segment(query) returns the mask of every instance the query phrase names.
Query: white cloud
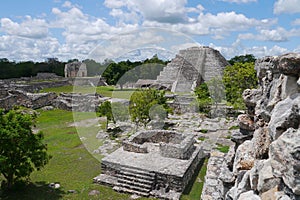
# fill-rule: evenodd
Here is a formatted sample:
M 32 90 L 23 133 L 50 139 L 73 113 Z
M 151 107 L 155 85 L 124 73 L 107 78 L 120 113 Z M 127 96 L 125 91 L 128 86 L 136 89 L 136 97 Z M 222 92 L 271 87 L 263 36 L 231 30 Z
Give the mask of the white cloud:
M 289 14 L 296 13 L 300 13 L 300 1 L 298 0 L 277 0 L 274 5 L 274 10 L 272 11 L 276 14 L 289 13 Z
M 104 3 L 105 6 L 109 8 L 120 8 L 126 5 L 126 1 L 122 0 L 105 0 Z
M 285 48 L 281 47 L 277 45 L 272 46 L 274 47 L 269 48 L 265 46 L 256 46 L 250 47 L 245 49 L 245 54 L 252 54 L 257 58 L 259 58 L 267 56 L 277 56 L 288 52 L 289 51 Z
M 300 36 L 300 30 L 296 29 L 287 30 L 283 29 L 285 28 L 279 27 L 276 29 L 260 29 L 257 34 L 251 33 L 240 34 L 238 35 L 238 39 L 243 40 L 248 40 L 265 41 L 280 42 L 284 42 L 288 41 L 291 37 Z
M 143 21 L 153 21 L 161 23 L 169 23 L 174 24 L 182 22 L 186 22 L 189 21 L 188 13 L 199 13 L 204 10 L 203 6 L 199 4 L 195 7 L 186 7 L 187 0 L 151 0 L 147 1 L 133 0 L 122 1 L 118 0 L 106 0 L 104 3 L 105 6 L 112 9 L 119 9 L 119 10 L 115 10 L 110 13 L 113 16 L 117 16 L 123 19 L 120 13 L 120 9 L 122 9 L 123 16 L 130 12 L 131 21 L 138 21 L 139 18 Z
M 25 61 L 27 60 L 42 61 L 50 57 L 55 57 L 56 54 L 60 46 L 59 41 L 55 38 L 51 38 L 49 37 L 41 39 L 30 39 L 22 37 L 11 35 L 0 36 L 0 43 L 4 45 L 0 45 L 0 50 L 1 54 L 10 59 L 19 61 L 20 60 Z
M 238 3 L 239 4 L 244 3 L 257 2 L 257 0 L 221 0 L 219 1 L 234 3 Z
M 257 58 L 259 58 L 267 56 L 274 56 L 281 55 L 288 52 L 288 49 L 275 45 L 271 47 L 263 46 L 257 46 L 247 47 L 242 44 L 238 39 L 236 42 L 229 46 L 219 46 L 212 44 L 208 45 L 211 47 L 216 49 L 220 51 L 220 52 L 226 59 L 230 59 L 234 57 L 234 56 L 241 55 L 251 54 L 255 56 Z
M 13 35 L 21 37 L 32 38 L 42 38 L 47 36 L 48 34 L 48 26 L 47 22 L 43 19 L 33 19 L 29 16 L 26 16 L 24 21 L 20 23 L 15 22 L 8 18 L 2 18 L 0 19 L 1 29 L 3 32 L 9 35 Z
M 294 26 L 300 26 L 300 18 L 299 18 L 297 19 L 296 19 L 290 23 Z

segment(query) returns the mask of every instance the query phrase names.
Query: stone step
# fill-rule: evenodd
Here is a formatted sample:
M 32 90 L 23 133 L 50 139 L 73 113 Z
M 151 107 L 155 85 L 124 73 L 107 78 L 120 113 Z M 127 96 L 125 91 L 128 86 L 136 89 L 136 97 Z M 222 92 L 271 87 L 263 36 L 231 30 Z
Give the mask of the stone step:
M 122 192 L 129 193 L 138 194 L 136 195 L 148 197 L 149 196 L 149 192 L 144 192 L 136 191 L 131 189 L 125 188 L 118 186 L 114 186 L 113 189 L 118 192 Z
M 119 174 L 117 174 L 118 179 L 123 180 L 133 181 L 138 182 L 144 184 L 152 185 L 150 184 L 152 184 L 154 180 L 154 176 L 153 178 L 140 176 L 139 175 L 135 176 L 130 175 L 126 175 L 123 173 Z
M 142 175 L 142 177 L 144 176 L 149 177 L 153 177 L 154 179 L 155 173 L 153 172 L 147 171 L 142 169 L 138 169 L 130 167 L 122 166 L 120 169 L 120 173 L 122 172 L 126 172 L 127 174 L 125 175 L 130 175 L 132 174 L 133 176 L 138 175 Z
M 140 180 L 136 181 L 134 178 L 134 180 L 130 180 L 126 179 L 118 178 L 118 183 L 127 184 L 127 185 L 131 185 L 143 188 L 150 190 L 152 189 L 152 186 L 153 182 L 152 182 L 144 183 L 146 184 L 140 182 Z
M 118 186 L 121 188 L 126 188 L 134 191 L 148 193 L 151 191 L 151 188 L 146 188 L 130 184 L 123 183 L 119 183 L 119 182 L 115 185 Z

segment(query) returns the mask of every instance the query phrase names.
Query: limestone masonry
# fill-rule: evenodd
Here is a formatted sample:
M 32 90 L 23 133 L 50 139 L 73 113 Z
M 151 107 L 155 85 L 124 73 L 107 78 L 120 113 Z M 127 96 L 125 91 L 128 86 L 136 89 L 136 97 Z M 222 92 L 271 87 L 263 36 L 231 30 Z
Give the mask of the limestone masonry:
M 232 140 L 236 144 L 227 155 L 212 156 L 213 162 L 209 162 L 208 170 L 202 196 L 202 200 L 211 199 L 240 200 L 300 200 L 300 82 L 300 54 L 290 53 L 276 57 L 265 57 L 256 61 L 255 66 L 259 80 L 259 89 L 244 90 L 243 97 L 247 107 L 247 114 L 240 115 L 238 118 L 240 129 L 232 134 Z M 212 181 L 209 174 L 218 174 Z
M 158 85 L 162 88 L 166 88 L 174 92 L 189 92 L 194 91 L 194 88 L 204 81 L 208 81 L 215 77 L 222 77 L 224 68 L 229 64 L 223 56 L 216 50 L 209 47 L 200 46 L 198 47 L 192 47 L 187 49 L 181 50 L 177 56 L 166 66 L 157 78 L 156 83 Z
M 199 145 L 195 145 L 195 140 L 193 135 L 180 134 L 174 131 L 158 130 L 138 132 L 130 137 L 129 139 L 124 141 L 122 146 L 114 152 L 102 159 L 101 165 L 102 167 L 102 174 L 94 178 L 94 182 L 111 185 L 116 191 L 133 193 L 142 196 L 151 196 L 163 199 L 179 199 L 181 194 L 189 182 L 201 160 L 205 157 L 203 151 Z

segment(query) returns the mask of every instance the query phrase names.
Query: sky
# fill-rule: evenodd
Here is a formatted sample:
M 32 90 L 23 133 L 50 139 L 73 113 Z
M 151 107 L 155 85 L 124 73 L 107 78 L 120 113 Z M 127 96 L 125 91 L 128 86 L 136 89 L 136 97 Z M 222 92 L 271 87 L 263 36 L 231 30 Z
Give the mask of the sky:
M 166 59 L 172 58 L 181 49 L 198 45 L 208 46 L 220 51 L 223 56 L 228 59 L 238 55 L 252 54 L 258 58 L 265 56 L 273 56 L 291 52 L 300 52 L 300 0 L 201 0 L 81 0 L 25 0 L 10 0 L 1 2 L 0 11 L 0 58 L 5 58 L 16 61 L 43 61 L 49 58 L 58 58 L 61 62 L 76 58 L 81 60 L 90 58 L 101 61 L 108 59 L 120 60 L 125 59 L 141 59 L 155 55 Z

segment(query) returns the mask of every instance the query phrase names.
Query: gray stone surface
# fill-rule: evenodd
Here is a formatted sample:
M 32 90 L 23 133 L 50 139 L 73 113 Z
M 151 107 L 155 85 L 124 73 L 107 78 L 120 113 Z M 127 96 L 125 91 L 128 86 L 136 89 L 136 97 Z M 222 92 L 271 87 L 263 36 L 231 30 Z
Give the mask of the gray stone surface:
M 261 198 L 257 195 L 253 192 L 255 191 L 250 190 L 250 191 L 242 193 L 238 199 L 239 200 L 261 200 Z
M 274 176 L 272 171 L 271 160 L 267 159 L 269 160 L 264 160 L 260 169 L 258 169 L 258 177 L 257 190 L 261 193 L 263 193 L 271 189 L 280 184 L 280 179 L 275 177 Z
M 204 184 L 201 197 L 202 200 L 211 199 L 211 200 L 216 199 L 222 199 L 224 191 L 224 187 L 222 182 L 219 178 L 221 171 L 222 164 L 224 160 L 225 154 L 218 151 L 212 151 L 210 155 L 210 158 L 207 165 L 207 170 Z
M 274 176 L 282 178 L 284 182 L 296 195 L 300 195 L 300 175 L 299 171 L 300 167 L 300 131 L 298 128 L 297 130 L 290 128 L 280 136 L 277 140 L 272 143 L 270 147 L 269 154 L 271 160 L 271 164 Z
M 237 148 L 234 161 L 233 170 L 234 173 L 238 173 L 238 171 L 243 170 L 249 170 L 253 167 L 255 159 L 254 152 L 254 145 L 252 141 L 247 140 Z
M 280 71 L 282 73 L 286 75 L 296 76 L 299 77 L 300 75 L 300 54 L 298 53 L 290 53 L 286 54 L 279 56 L 278 60 L 279 60 L 278 68 Z
M 269 123 L 269 129 L 270 135 L 272 140 L 276 140 L 281 134 L 289 128 L 298 128 L 300 123 L 300 93 L 299 93 L 287 98 L 276 105 L 273 111 L 270 122 Z

